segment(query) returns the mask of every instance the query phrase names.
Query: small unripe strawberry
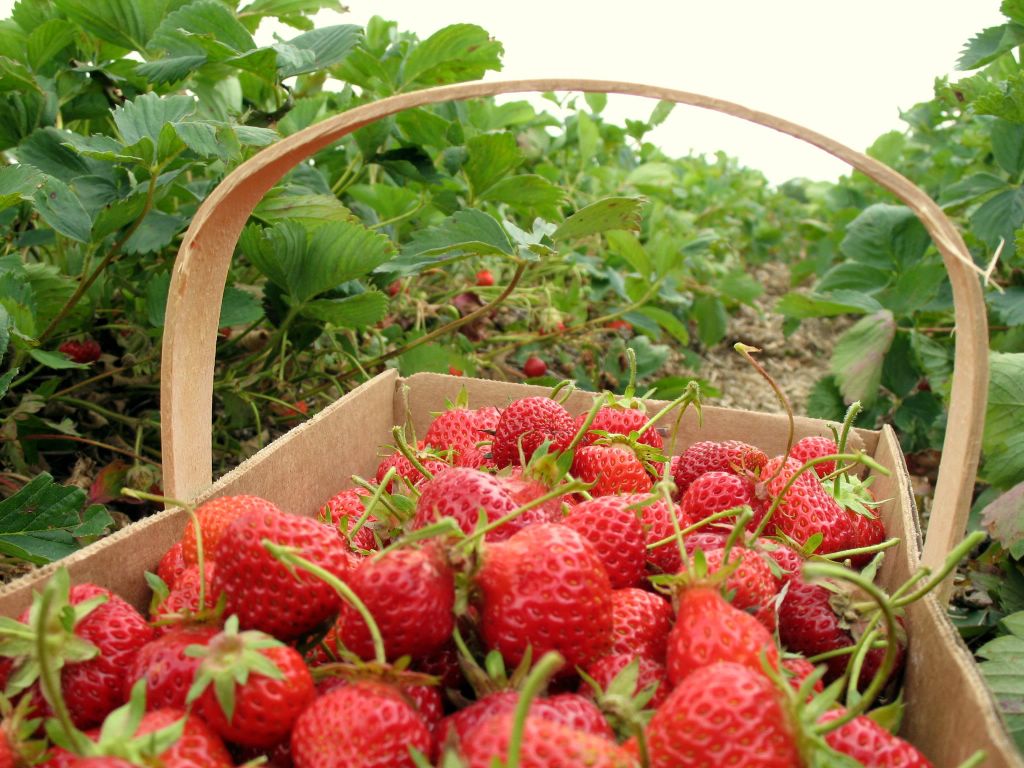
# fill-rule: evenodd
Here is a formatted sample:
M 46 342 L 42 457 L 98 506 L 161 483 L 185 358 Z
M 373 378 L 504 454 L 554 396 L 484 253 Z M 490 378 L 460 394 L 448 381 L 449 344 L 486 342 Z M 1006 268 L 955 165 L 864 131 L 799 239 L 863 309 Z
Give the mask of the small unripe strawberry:
M 534 356 L 530 356 L 524 363 L 523 370 L 526 376 L 530 378 L 543 376 L 547 371 L 547 365 L 545 361 L 538 357 Z
M 493 274 L 490 270 L 484 269 L 476 273 L 476 285 L 486 287 L 493 286 L 495 281 Z
M 96 361 L 101 356 L 101 349 L 99 344 L 95 340 L 89 339 L 79 341 L 73 340 L 66 341 L 59 346 L 58 350 L 68 356 L 73 362 L 81 364 L 89 364 Z

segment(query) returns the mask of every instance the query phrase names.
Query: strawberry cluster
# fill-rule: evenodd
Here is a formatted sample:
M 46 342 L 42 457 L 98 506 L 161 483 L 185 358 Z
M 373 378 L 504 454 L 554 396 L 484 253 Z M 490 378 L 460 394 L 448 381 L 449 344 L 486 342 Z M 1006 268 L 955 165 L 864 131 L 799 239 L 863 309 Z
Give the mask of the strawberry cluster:
M 397 449 L 381 461 L 375 479 L 338 490 L 315 519 L 288 513 L 260 497 L 214 498 L 195 509 L 183 535 L 149 578 L 154 594 L 148 617 L 106 590 L 56 577 L 23 617 L 0 624 L 0 681 L 17 705 L 7 720 L 19 720 L 38 736 L 40 720 L 48 719 L 46 766 L 232 766 L 259 758 L 267 765 L 301 768 L 432 766 L 486 768 L 496 759 L 526 768 L 852 765 L 926 767 L 928 759 L 863 713 L 875 700 L 893 692 L 906 645 L 898 614 L 872 584 L 874 553 L 885 547 L 885 531 L 867 483 L 854 476 L 852 459 L 832 439 L 806 438 L 778 457 L 741 442 L 698 442 L 670 459 L 658 419 L 637 402 L 599 398 L 589 412 L 574 416 L 552 397 L 525 397 L 499 410 L 457 404 L 434 418 L 422 441 L 408 443 L 396 429 Z M 2 748 L 28 750 L 7 726 Z

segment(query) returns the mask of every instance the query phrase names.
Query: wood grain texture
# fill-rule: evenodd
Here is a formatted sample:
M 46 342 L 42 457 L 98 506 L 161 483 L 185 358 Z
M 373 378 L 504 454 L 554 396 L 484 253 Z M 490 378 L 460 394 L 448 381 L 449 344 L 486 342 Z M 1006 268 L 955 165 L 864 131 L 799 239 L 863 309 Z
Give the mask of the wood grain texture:
M 161 411 L 165 490 L 177 498 L 190 498 L 210 484 L 212 457 L 210 433 L 216 332 L 222 291 L 237 238 L 255 205 L 282 176 L 312 154 L 365 125 L 410 108 L 442 102 L 519 92 L 576 91 L 615 93 L 649 97 L 716 111 L 776 130 L 818 147 L 851 165 L 897 196 L 919 217 L 941 253 L 951 281 L 956 311 L 956 350 L 950 410 L 936 494 L 923 554 L 924 563 L 936 567 L 964 534 L 980 452 L 988 379 L 988 330 L 982 291 L 961 235 L 937 205 L 921 189 L 888 166 L 815 131 L 779 117 L 710 96 L 658 86 L 616 81 L 558 78 L 457 84 L 402 94 L 359 106 L 279 141 L 236 168 L 201 205 L 182 243 L 172 276 L 163 344 Z

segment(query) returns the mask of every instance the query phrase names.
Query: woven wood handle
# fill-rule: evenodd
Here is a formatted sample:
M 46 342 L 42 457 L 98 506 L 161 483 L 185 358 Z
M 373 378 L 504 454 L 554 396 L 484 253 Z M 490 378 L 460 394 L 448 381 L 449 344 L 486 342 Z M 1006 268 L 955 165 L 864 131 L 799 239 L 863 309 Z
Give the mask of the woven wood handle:
M 854 167 L 900 198 L 921 220 L 942 255 L 951 281 L 956 313 L 956 346 L 950 410 L 939 475 L 923 556 L 925 565 L 936 566 L 964 534 L 979 457 L 988 381 L 988 329 L 983 294 L 968 251 L 958 231 L 941 210 L 921 189 L 886 165 L 811 130 L 775 116 L 711 97 L 667 88 L 625 82 L 576 79 L 537 79 L 500 82 L 477 82 L 440 87 L 393 96 L 349 110 L 284 139 L 258 153 L 229 174 L 198 209 L 179 251 L 170 286 L 162 354 L 161 411 L 164 484 L 169 496 L 189 499 L 210 484 L 212 462 L 211 427 L 216 335 L 222 293 L 233 252 L 242 229 L 257 203 L 287 172 L 318 151 L 363 126 L 407 109 L 441 102 L 520 92 L 581 91 L 639 95 L 713 110 L 771 128 L 818 147 Z

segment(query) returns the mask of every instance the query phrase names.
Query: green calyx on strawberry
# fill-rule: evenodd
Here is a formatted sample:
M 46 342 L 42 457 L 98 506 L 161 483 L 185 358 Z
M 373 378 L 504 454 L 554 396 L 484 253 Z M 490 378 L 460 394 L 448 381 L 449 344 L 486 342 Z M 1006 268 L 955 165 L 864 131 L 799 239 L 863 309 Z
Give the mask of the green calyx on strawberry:
M 33 703 L 29 697 L 22 697 L 16 706 L 12 706 L 11 702 L 6 696 L 0 695 L 0 753 L 0 766 L 11 766 L 34 765 L 39 764 L 46 750 L 46 741 L 35 738 L 42 723 L 40 718 L 30 716 Z
M 670 687 L 665 668 L 658 663 L 643 656 L 634 656 L 631 660 L 625 654 L 606 656 L 591 665 L 588 672 L 580 670 L 580 675 L 587 690 L 619 736 L 625 738 L 636 735 L 648 724 L 657 706 L 667 697 Z M 612 670 L 625 662 L 616 672 Z M 602 679 L 598 679 L 593 675 L 599 675 Z

